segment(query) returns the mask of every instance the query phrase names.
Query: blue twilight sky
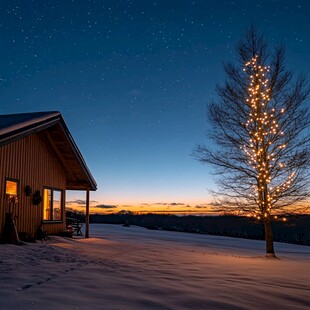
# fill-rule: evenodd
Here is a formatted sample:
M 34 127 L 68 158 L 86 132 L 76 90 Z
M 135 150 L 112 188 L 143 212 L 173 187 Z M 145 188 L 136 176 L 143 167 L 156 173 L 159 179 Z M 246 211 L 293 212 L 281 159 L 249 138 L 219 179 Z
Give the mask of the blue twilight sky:
M 0 5 L 0 100 L 2 113 L 57 110 L 62 113 L 71 132 L 98 184 L 98 190 L 91 198 L 102 204 L 173 203 L 199 204 L 210 201 L 207 189 L 213 186 L 210 169 L 196 162 L 190 154 L 197 143 L 204 143 L 208 125 L 205 118 L 207 105 L 215 95 L 214 86 L 224 81 L 222 61 L 234 61 L 234 47 L 249 26 L 254 24 L 263 31 L 271 44 L 284 43 L 287 48 L 287 65 L 296 72 L 308 74 L 310 70 L 310 1 L 292 0 L 251 0 L 212 1 L 162 0 L 158 1 L 138 0 L 129 1 L 37 0 L 29 1 L 1 0 Z

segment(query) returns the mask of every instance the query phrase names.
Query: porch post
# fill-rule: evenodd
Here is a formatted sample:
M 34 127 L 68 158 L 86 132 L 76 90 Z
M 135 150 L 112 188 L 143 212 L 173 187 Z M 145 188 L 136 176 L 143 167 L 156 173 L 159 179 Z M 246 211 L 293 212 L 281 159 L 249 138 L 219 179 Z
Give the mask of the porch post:
M 87 189 L 86 194 L 86 223 L 85 234 L 85 238 L 89 238 L 89 195 L 90 197 L 89 193 L 89 189 Z

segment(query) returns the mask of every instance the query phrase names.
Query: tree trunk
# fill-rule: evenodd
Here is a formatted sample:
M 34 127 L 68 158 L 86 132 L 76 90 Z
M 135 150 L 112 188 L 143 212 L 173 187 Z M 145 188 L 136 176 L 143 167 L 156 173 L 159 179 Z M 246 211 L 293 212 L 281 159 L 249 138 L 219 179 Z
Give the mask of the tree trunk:
M 267 219 L 264 219 L 265 236 L 266 246 L 266 257 L 270 257 L 270 258 L 274 257 L 275 258 L 276 256 L 274 251 L 273 240 L 273 236 L 272 231 L 270 218 L 266 218 Z

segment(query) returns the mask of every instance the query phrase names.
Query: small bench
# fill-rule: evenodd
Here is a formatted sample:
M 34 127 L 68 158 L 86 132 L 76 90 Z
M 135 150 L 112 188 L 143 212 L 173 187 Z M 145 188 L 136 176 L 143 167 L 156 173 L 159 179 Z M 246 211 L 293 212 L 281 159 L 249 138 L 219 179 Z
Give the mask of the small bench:
M 79 219 L 73 218 L 66 218 L 66 224 L 67 230 L 72 231 L 72 233 L 78 235 L 76 236 L 83 235 L 82 231 L 83 223 L 78 220 Z

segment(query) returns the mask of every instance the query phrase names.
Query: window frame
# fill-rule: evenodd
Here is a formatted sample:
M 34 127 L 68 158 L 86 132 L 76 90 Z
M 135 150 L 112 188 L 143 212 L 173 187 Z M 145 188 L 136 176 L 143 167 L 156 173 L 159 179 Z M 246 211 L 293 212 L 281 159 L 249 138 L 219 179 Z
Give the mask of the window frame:
M 4 188 L 4 190 L 5 198 L 7 198 L 7 195 L 17 196 L 15 197 L 19 198 L 20 192 L 20 180 L 18 179 L 7 177 L 5 177 Z M 7 181 L 15 182 L 17 184 L 16 188 L 17 186 L 17 191 L 16 195 L 8 194 L 7 194 L 6 190 L 7 192 Z
M 64 191 L 65 190 L 53 187 L 44 186 L 43 189 L 43 199 L 42 218 L 42 222 L 47 223 L 62 223 L 63 221 L 63 217 L 64 199 L 64 194 L 63 196 Z M 53 219 L 54 209 L 54 205 L 53 207 L 54 201 L 54 191 L 57 191 L 61 193 L 60 207 L 61 217 L 60 219 L 55 220 Z M 51 192 L 51 212 L 50 210 L 51 215 L 51 219 L 44 219 L 44 212 L 45 204 L 44 206 L 45 194 L 45 190 L 50 190 Z

